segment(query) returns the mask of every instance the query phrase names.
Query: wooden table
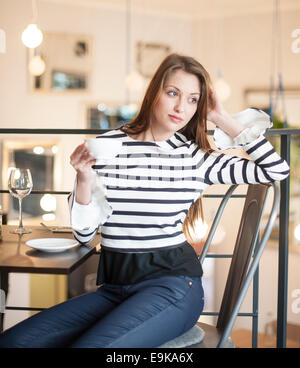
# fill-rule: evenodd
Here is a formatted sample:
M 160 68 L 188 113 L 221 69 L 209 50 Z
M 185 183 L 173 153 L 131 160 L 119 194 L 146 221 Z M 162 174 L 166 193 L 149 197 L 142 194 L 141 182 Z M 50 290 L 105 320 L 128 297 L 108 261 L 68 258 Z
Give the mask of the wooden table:
M 44 238 L 74 238 L 72 232 L 64 233 L 54 233 L 40 226 L 31 226 L 32 233 L 20 235 L 16 234 L 12 234 L 9 232 L 17 227 L 15 226 L 3 225 L 2 234 L 2 240 L 0 243 L 0 288 L 8 295 L 8 274 L 11 272 L 23 273 L 56 274 L 69 274 L 73 271 L 89 258 L 93 254 L 97 251 L 100 243 L 100 236 L 98 233 L 95 237 L 88 245 L 79 245 L 63 252 L 55 253 L 48 253 L 33 249 L 26 245 L 26 242 L 31 239 Z M 1 320 L 0 331 L 2 330 L 4 313 L 1 313 Z
M 31 234 L 25 234 L 20 237 L 18 234 L 11 234 L 10 230 L 15 229 L 15 226 L 4 225 L 3 228 L 2 242 L 0 242 L 0 272 L 40 273 L 55 274 L 69 274 L 95 252 L 100 242 L 100 237 L 99 233 L 88 246 L 80 245 L 74 248 L 58 253 L 48 253 L 33 249 L 26 245 L 26 241 L 30 239 L 43 238 L 74 238 L 72 233 L 54 233 L 40 226 L 29 227 L 33 230 Z

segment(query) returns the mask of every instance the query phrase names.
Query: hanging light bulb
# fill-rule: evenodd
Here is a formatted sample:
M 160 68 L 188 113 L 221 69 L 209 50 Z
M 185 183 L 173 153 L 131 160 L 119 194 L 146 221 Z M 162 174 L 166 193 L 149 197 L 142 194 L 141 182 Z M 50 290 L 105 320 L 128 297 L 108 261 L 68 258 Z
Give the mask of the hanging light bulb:
M 129 76 L 128 74 L 125 80 L 126 87 L 131 91 L 140 91 L 144 86 L 144 79 L 141 74 L 136 71 L 134 71 L 129 74 Z
M 37 24 L 29 24 L 23 32 L 22 35 L 22 41 L 25 46 L 29 48 L 35 48 L 39 46 L 42 42 L 43 38 L 43 35 L 41 31 L 37 26 Z
M 217 76 L 214 85 L 215 91 L 217 95 L 222 102 L 226 101 L 231 95 L 231 89 L 229 85 L 224 78 L 221 64 L 222 65 L 224 62 L 224 49 L 223 32 L 224 34 L 223 27 L 223 13 L 224 9 L 218 0 L 213 0 L 213 5 L 215 17 L 214 18 L 214 40 L 213 51 L 215 52 L 214 59 L 216 62 L 216 68 Z
M 224 79 L 224 78 L 221 78 L 221 77 L 216 80 L 215 85 L 216 94 L 218 95 L 221 101 L 225 101 L 230 97 L 231 93 L 231 89 L 229 85 Z
M 298 224 L 295 229 L 294 231 L 294 235 L 297 240 L 300 241 L 300 224 Z
M 33 75 L 35 76 L 39 76 L 43 74 L 45 72 L 46 66 L 44 61 L 41 57 L 40 55 L 36 55 L 34 56 L 33 56 L 28 65 L 29 72 Z
M 0 53 L 6 53 L 6 34 L 4 30 L 2 29 L 0 29 Z
M 220 70 L 219 69 L 217 78 L 214 84 L 215 89 L 216 93 L 222 102 L 225 101 L 230 97 L 231 93 L 231 89 L 229 85 L 225 80 L 223 74 L 224 73 Z
M 129 92 L 137 92 L 143 89 L 145 82 L 143 77 L 138 71 L 134 70 L 130 73 L 131 65 L 131 26 L 132 26 L 131 22 L 132 12 L 131 5 L 131 0 L 126 0 L 126 66 L 125 64 L 126 69 L 125 86 Z M 126 99 L 128 105 L 130 99 L 128 94 Z
M 35 48 L 39 46 L 42 42 L 43 38 L 43 34 L 39 28 L 38 29 L 37 23 L 38 15 L 37 2 L 36 0 L 32 0 L 32 12 L 33 14 L 32 21 L 25 29 L 22 34 L 22 41 L 25 46 L 29 48 Z

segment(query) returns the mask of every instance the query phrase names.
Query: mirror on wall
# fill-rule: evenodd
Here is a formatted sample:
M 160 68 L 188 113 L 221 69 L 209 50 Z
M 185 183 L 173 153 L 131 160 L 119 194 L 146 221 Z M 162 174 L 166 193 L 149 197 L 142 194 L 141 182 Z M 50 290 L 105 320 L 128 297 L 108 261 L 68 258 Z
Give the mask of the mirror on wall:
M 120 102 L 94 101 L 89 102 L 85 102 L 83 106 L 83 124 L 85 128 L 90 129 L 116 129 L 125 123 L 129 122 L 136 117 L 139 107 L 140 106 L 136 103 L 125 104 Z
M 169 45 L 157 43 L 152 43 L 139 41 L 137 44 L 136 54 L 137 62 L 137 67 L 139 72 L 143 77 L 147 78 L 151 78 L 155 72 L 157 68 L 166 56 L 170 53 L 171 49 Z
M 89 91 L 90 75 L 92 69 L 93 53 L 92 37 L 87 35 L 64 34 L 50 33 L 45 33 L 43 42 L 37 49 L 28 49 L 28 58 L 27 71 L 29 78 L 29 85 L 32 92 L 56 92 Z
M 31 140 L 25 140 L 21 139 L 5 139 L 2 143 L 2 175 L 1 179 L 3 188 L 7 188 L 7 185 L 10 169 L 14 167 L 25 168 L 29 168 L 31 172 L 33 180 L 33 189 L 40 191 L 50 191 L 55 190 L 56 185 L 55 180 L 55 173 L 58 169 L 57 164 L 58 140 Z M 56 200 L 53 195 L 42 194 L 32 194 L 25 198 L 23 205 L 23 218 L 26 222 L 27 217 L 38 223 L 42 220 L 54 220 L 56 216 Z M 18 219 L 18 200 L 10 195 L 3 195 L 1 199 L 3 211 L 7 216 L 9 223 L 14 222 Z

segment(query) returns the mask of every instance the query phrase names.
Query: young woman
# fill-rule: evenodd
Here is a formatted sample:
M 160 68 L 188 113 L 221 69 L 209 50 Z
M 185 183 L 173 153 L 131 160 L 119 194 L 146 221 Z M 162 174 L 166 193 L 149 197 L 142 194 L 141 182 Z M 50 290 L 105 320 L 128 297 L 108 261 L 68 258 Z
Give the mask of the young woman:
M 74 298 L 40 313 L 4 332 L 0 339 L 0 346 L 23 347 L 98 347 L 107 348 L 130 347 L 157 347 L 187 331 L 196 323 L 202 311 L 204 298 L 201 281 L 202 270 L 194 250 L 186 240 L 184 230 L 188 230 L 197 216 L 199 209 L 198 199 L 206 188 L 213 184 L 233 184 L 262 183 L 287 178 L 289 171 L 288 166 L 262 134 L 271 124 L 269 116 L 260 110 L 248 109 L 232 116 L 227 113 L 215 94 L 207 71 L 193 58 L 171 53 L 160 65 L 149 85 L 137 117 L 130 123 L 99 136 L 99 145 L 106 139 L 122 141 L 122 149 L 116 157 L 110 160 L 94 159 L 84 143 L 76 148 L 69 159 L 77 173 L 75 188 L 69 199 L 74 236 L 82 243 L 89 243 L 101 225 L 101 254 L 98 272 L 98 286 L 97 291 Z M 241 147 L 247 152 L 251 160 L 217 152 L 211 148 L 206 135 L 206 123 L 207 119 L 216 125 L 214 136 L 218 148 Z

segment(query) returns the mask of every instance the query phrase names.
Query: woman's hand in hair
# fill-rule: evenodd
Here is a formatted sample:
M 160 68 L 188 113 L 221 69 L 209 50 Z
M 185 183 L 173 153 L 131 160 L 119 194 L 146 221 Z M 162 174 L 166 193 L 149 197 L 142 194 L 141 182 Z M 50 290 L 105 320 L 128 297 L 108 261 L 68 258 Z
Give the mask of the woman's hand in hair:
M 213 123 L 233 138 L 240 134 L 244 128 L 241 124 L 234 119 L 232 117 L 225 109 L 220 99 L 217 95 L 215 91 L 211 85 L 208 94 L 208 106 L 207 119 Z
M 224 108 L 220 99 L 217 95 L 215 91 L 212 86 L 209 87 L 208 96 L 208 106 L 207 119 L 217 125 L 218 121 L 223 117 L 225 117 L 229 115 Z

